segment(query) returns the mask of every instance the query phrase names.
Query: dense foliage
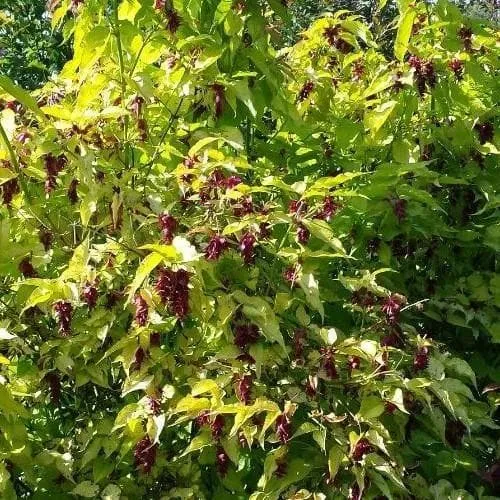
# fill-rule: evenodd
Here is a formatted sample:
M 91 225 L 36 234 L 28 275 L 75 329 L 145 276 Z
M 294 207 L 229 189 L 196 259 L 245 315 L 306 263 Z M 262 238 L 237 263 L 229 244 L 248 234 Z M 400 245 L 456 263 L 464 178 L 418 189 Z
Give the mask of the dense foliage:
M 63 42 L 63 37 L 57 32 L 52 32 L 49 15 L 46 9 L 48 2 L 44 0 L 0 0 L 0 73 L 8 76 L 21 86 L 25 88 L 34 89 L 45 83 L 50 76 L 58 71 L 68 59 L 70 55 L 68 44 Z
M 34 99 L 2 75 L 0 210 L 0 490 L 2 498 L 180 498 L 189 499 L 492 498 L 499 489 L 497 403 L 500 285 L 496 266 L 500 247 L 498 97 L 500 89 L 498 31 L 464 17 L 457 8 L 441 0 L 435 7 L 401 1 L 394 45 L 389 57 L 360 18 L 343 11 L 318 19 L 294 46 L 278 51 L 273 43 L 273 22 L 288 17 L 286 2 L 214 0 L 63 0 L 54 8 L 53 24 L 71 26 L 75 56 Z

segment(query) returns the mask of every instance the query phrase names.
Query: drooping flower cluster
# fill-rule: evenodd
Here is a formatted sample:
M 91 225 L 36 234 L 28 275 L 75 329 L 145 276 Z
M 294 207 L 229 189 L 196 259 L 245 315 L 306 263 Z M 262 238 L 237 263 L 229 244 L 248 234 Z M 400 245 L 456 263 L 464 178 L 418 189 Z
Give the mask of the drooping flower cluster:
M 473 34 L 471 28 L 463 26 L 459 29 L 458 34 L 459 37 L 463 43 L 464 47 L 466 51 L 472 51 L 472 36 Z
M 291 287 L 295 287 L 297 283 L 297 281 L 299 277 L 299 270 L 297 266 L 292 266 L 287 268 L 286 268 L 284 272 L 283 273 L 283 278 L 289 283 Z
M 166 14 L 167 24 L 167 28 L 172 34 L 176 33 L 181 24 L 182 20 L 178 12 L 173 9 L 169 9 Z
M 45 187 L 45 191 L 47 194 L 53 191 L 56 186 L 57 177 L 67 164 L 67 158 L 63 155 L 56 157 L 49 153 L 44 158 L 46 174 Z
M 401 223 L 406 217 L 407 205 L 407 201 L 404 199 L 398 198 L 392 202 L 393 209 L 394 213 L 397 218 L 399 223 Z
M 282 444 L 286 444 L 290 440 L 292 432 L 291 423 L 289 416 L 284 413 L 278 416 L 276 420 L 275 431 L 276 429 L 276 434 L 278 438 Z
M 246 405 L 250 404 L 251 400 L 251 395 L 253 383 L 253 379 L 251 375 L 246 374 L 237 378 L 236 385 L 236 394 L 239 400 Z
M 53 240 L 53 233 L 50 231 L 46 229 L 41 229 L 39 233 L 39 239 L 43 246 L 45 251 L 47 252 L 51 248 Z
M 82 299 L 87 305 L 89 309 L 93 309 L 96 305 L 98 297 L 98 291 L 95 282 L 91 283 L 92 282 L 87 282 L 83 287 L 81 295 Z
M 161 268 L 159 274 L 155 287 L 163 304 L 167 304 L 171 311 L 180 319 L 185 318 L 189 311 L 189 274 L 186 270 L 182 269 L 174 271 L 170 268 Z
M 149 437 L 150 436 L 146 436 L 138 442 L 135 447 L 134 452 L 135 465 L 144 473 L 150 473 L 156 461 L 156 458 L 158 445 L 153 443 Z
M 71 204 L 76 204 L 78 201 L 78 196 L 77 189 L 79 182 L 77 179 L 73 179 L 70 184 L 68 190 L 67 195 L 69 200 Z
M 50 397 L 52 404 L 58 406 L 60 402 L 61 388 L 61 384 L 60 377 L 54 372 L 50 372 L 44 377 L 49 387 Z
M 240 324 L 235 327 L 235 331 L 234 340 L 235 345 L 239 347 L 240 349 L 245 350 L 249 345 L 254 344 L 259 340 L 260 335 L 259 330 L 257 326 L 253 324 Z
M 413 365 L 415 372 L 421 371 L 428 367 L 429 359 L 429 351 L 428 347 L 424 346 L 417 350 L 414 356 Z
M 482 123 L 477 123 L 474 127 L 479 136 L 479 140 L 482 145 L 493 140 L 494 134 L 494 128 L 492 122 L 486 122 Z
M 225 422 L 225 418 L 221 415 L 216 415 L 212 421 L 210 425 L 210 427 L 212 434 L 213 439 L 217 441 L 221 439 L 223 433 Z
M 142 327 L 146 325 L 148 320 L 149 312 L 148 305 L 144 298 L 139 294 L 137 294 L 134 299 L 135 311 L 135 320 L 138 326 Z
M 433 88 L 436 84 L 437 80 L 432 61 L 424 60 L 417 56 L 411 55 L 408 61 L 409 65 L 415 70 L 415 76 L 419 93 L 422 95 L 426 92 L 426 87 Z
M 323 201 L 323 205 L 320 210 L 317 211 L 315 217 L 319 219 L 322 219 L 329 222 L 334 215 L 335 215 L 339 208 L 339 206 L 334 200 L 331 196 L 326 196 Z
M 146 353 L 142 347 L 138 347 L 134 354 L 134 359 L 131 366 L 131 369 L 139 371 L 141 368 L 144 361 L 146 357 Z
M 229 467 L 230 459 L 222 446 L 219 445 L 217 446 L 216 455 L 217 471 L 221 477 L 224 477 L 227 473 Z
M 73 309 L 73 307 L 71 303 L 63 301 L 58 301 L 54 306 L 55 314 L 59 324 L 59 331 L 61 335 L 66 336 L 71 333 L 71 324 Z
M 254 262 L 255 256 L 255 248 L 257 241 L 255 235 L 250 232 L 246 232 L 241 238 L 239 244 L 239 248 L 245 264 L 250 264 Z
M 365 438 L 360 438 L 357 442 L 353 448 L 351 456 L 354 461 L 359 461 L 366 455 L 372 452 L 373 448 L 370 442 Z
M 397 323 L 399 320 L 399 316 L 402 304 L 400 299 L 395 295 L 391 295 L 386 298 L 382 305 L 382 312 L 386 315 L 387 321 L 391 324 Z
M 37 273 L 28 257 L 24 257 L 19 264 L 18 268 L 20 272 L 24 277 L 28 278 L 32 278 L 37 276 Z
M 297 218 L 299 218 L 307 212 L 308 208 L 308 206 L 306 202 L 302 200 L 292 200 L 289 202 L 288 209 L 289 213 L 293 215 Z
M 324 347 L 319 350 L 322 356 L 322 365 L 327 377 L 332 380 L 338 378 L 338 374 L 337 369 L 335 363 L 335 352 L 333 348 Z
M 305 226 L 301 224 L 300 223 L 297 229 L 297 241 L 302 244 L 304 245 L 308 243 L 310 237 L 310 233 L 309 229 Z
M 17 179 L 13 178 L 3 183 L 0 187 L 2 194 L 2 203 L 6 206 L 10 206 L 11 203 L 14 197 L 19 191 L 19 185 Z
M 353 48 L 351 44 L 346 41 L 340 36 L 342 29 L 338 24 L 334 26 L 328 27 L 324 30 L 324 35 L 329 45 L 333 46 L 343 54 L 349 53 Z
M 224 237 L 220 235 L 214 235 L 209 242 L 205 250 L 205 256 L 207 260 L 218 260 L 222 254 L 229 246 L 228 240 Z
M 174 234 L 178 227 L 178 223 L 176 219 L 171 215 L 167 213 L 162 213 L 158 219 L 163 241 L 167 244 L 171 244 L 174 238 Z
M 214 93 L 214 103 L 215 117 L 220 118 L 224 111 L 225 88 L 222 84 L 214 83 L 211 88 Z
M 449 61 L 448 66 L 453 73 L 454 73 L 457 80 L 461 80 L 463 77 L 464 65 L 463 61 L 460 60 L 456 58 L 454 58 Z
M 315 84 L 311 81 L 306 81 L 300 90 L 298 94 L 297 99 L 298 102 L 302 102 L 306 100 L 310 95 L 314 89 L 315 88 Z

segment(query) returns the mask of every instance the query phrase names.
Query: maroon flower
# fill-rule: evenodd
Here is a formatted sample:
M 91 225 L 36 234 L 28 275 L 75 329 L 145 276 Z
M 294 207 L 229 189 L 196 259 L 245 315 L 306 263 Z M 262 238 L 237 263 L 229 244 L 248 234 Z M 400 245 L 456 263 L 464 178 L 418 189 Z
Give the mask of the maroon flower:
M 365 67 L 362 61 L 356 61 L 353 66 L 352 70 L 353 78 L 354 81 L 358 81 L 362 79 L 365 72 Z
M 162 234 L 163 241 L 167 244 L 171 244 L 173 240 L 174 234 L 178 227 L 178 223 L 176 219 L 168 213 L 164 213 L 159 216 L 159 224 Z
M 153 444 L 149 437 L 150 436 L 146 436 L 136 444 L 134 452 L 135 463 L 136 467 L 140 469 L 144 473 L 149 473 L 154 465 L 156 461 L 157 448 L 157 444 Z
M 37 273 L 28 257 L 26 257 L 22 259 L 22 260 L 19 264 L 18 268 L 22 275 L 27 278 L 32 278 L 37 276 Z
M 212 172 L 208 178 L 207 183 L 210 188 L 221 188 L 226 187 L 226 178 L 224 174 L 220 169 L 217 169 Z
M 270 237 L 271 233 L 270 225 L 269 224 L 265 222 L 261 222 L 259 225 L 259 235 L 260 239 L 265 239 Z
M 167 13 L 166 12 L 167 24 L 167 29 L 173 34 L 175 34 L 179 27 L 181 23 L 181 18 L 177 12 L 173 9 L 169 9 Z
M 361 362 L 360 358 L 357 356 L 352 356 L 350 357 L 349 357 L 347 365 L 350 376 L 351 375 L 353 370 L 355 370 L 359 369 Z
M 355 482 L 351 487 L 349 493 L 348 500 L 361 500 L 362 496 L 362 494 L 359 485 Z
M 253 324 L 243 324 L 236 326 L 235 331 L 234 342 L 236 346 L 243 350 L 247 348 L 248 346 L 257 342 L 260 336 L 259 330 L 257 326 Z
M 463 76 L 464 64 L 463 62 L 456 58 L 454 58 L 449 61 L 448 66 L 450 69 L 455 75 L 457 79 L 458 80 L 462 79 Z
M 54 405 L 58 406 L 60 402 L 61 384 L 60 377 L 54 372 L 46 374 L 45 379 L 48 384 L 49 388 L 51 401 Z
M 50 193 L 56 186 L 56 180 L 59 173 L 63 170 L 67 163 L 67 158 L 63 155 L 56 158 L 51 153 L 44 155 L 44 160 L 46 173 L 45 190 L 46 193 Z
M 471 28 L 467 27 L 461 27 L 458 32 L 458 36 L 462 41 L 464 45 L 465 50 L 470 51 L 472 50 L 472 33 L 473 35 Z
M 226 179 L 225 184 L 227 189 L 232 189 L 238 185 L 242 183 L 242 179 L 238 176 L 234 175 L 231 175 Z
M 297 228 L 297 238 L 299 243 L 304 244 L 304 245 L 308 243 L 310 236 L 310 232 L 305 226 L 301 225 Z
M 306 382 L 305 388 L 305 392 L 307 397 L 313 399 L 317 396 L 318 389 L 318 380 L 317 376 L 315 376 L 309 375 Z
M 158 10 L 161 10 L 165 8 L 166 4 L 166 0 L 155 0 L 154 8 Z
M 365 438 L 360 438 L 357 442 L 352 451 L 351 456 L 354 461 L 359 461 L 367 454 L 371 453 L 373 450 L 373 448 L 369 441 Z
M 429 359 L 429 349 L 424 346 L 417 350 L 414 356 L 413 365 L 415 372 L 421 371 L 428 367 Z
M 196 155 L 192 156 L 188 156 L 183 160 L 183 164 L 186 168 L 190 169 L 194 167 L 200 160 L 198 156 Z
M 50 231 L 45 229 L 41 229 L 39 232 L 39 240 L 42 244 L 46 253 L 51 248 L 53 241 L 53 233 Z
M 87 282 L 84 286 L 82 292 L 82 298 L 89 308 L 89 309 L 93 309 L 96 305 L 98 297 L 98 291 L 94 281 L 94 283 Z
M 397 348 L 401 347 L 402 343 L 402 341 L 398 334 L 394 332 L 393 332 L 384 336 L 381 340 L 381 346 L 384 347 L 390 347 Z
M 225 88 L 223 85 L 215 83 L 211 88 L 214 93 L 214 97 L 215 117 L 220 118 L 224 111 Z
M 197 426 L 202 427 L 210 424 L 211 419 L 210 418 L 210 413 L 207 411 L 203 411 L 197 416 L 196 421 Z
M 291 266 L 293 267 L 288 267 L 283 273 L 283 278 L 289 283 L 290 283 L 291 287 L 295 287 L 298 279 L 298 276 L 299 272 L 296 266 Z
M 234 209 L 234 215 L 237 217 L 242 217 L 246 215 L 253 214 L 254 210 L 253 202 L 251 197 L 246 197 L 242 199 L 241 199 L 238 204 Z
M 237 379 L 236 386 L 236 394 L 239 400 L 246 405 L 250 404 L 251 400 L 251 394 L 253 383 L 253 379 L 251 375 L 243 375 Z
M 291 424 L 290 419 L 287 415 L 283 413 L 277 417 L 276 422 L 276 434 L 278 438 L 282 444 L 286 444 L 290 440 L 291 436 Z
M 227 474 L 228 469 L 230 462 L 229 456 L 227 454 L 222 446 L 218 445 L 217 448 L 216 454 L 217 470 L 220 476 L 223 477 Z
M 254 251 L 257 241 L 255 237 L 252 233 L 248 232 L 241 237 L 240 241 L 239 248 L 245 264 L 250 264 L 254 262 L 255 257 L 255 253 Z
M 398 218 L 398 222 L 401 223 L 406 217 L 407 201 L 403 199 L 397 199 L 392 202 L 394 215 Z
M 393 324 L 398 322 L 401 308 L 401 303 L 399 299 L 394 295 L 392 295 L 385 299 L 382 305 L 382 311 L 386 316 L 389 323 Z
M 327 41 L 330 45 L 334 45 L 337 38 L 341 31 L 341 29 L 340 25 L 334 25 L 336 26 L 332 26 L 325 28 L 323 34 Z
M 487 142 L 491 142 L 494 136 L 494 128 L 492 122 L 486 122 L 484 123 L 477 123 L 474 127 L 479 136 L 480 143 L 483 144 Z
M 79 182 L 77 179 L 73 179 L 70 184 L 67 194 L 69 200 L 72 204 L 76 204 L 78 200 L 77 185 L 78 187 Z
M 137 121 L 137 127 L 139 134 L 139 138 L 141 142 L 145 142 L 148 138 L 148 128 L 146 120 L 143 118 L 139 118 Z
M 147 322 L 149 313 L 148 312 L 148 304 L 140 294 L 137 294 L 134 299 L 134 304 L 136 309 L 135 314 L 135 319 L 136 323 L 140 326 L 145 326 Z
M 217 415 L 213 420 L 211 423 L 211 430 L 213 439 L 217 441 L 221 438 L 225 422 L 225 418 L 221 415 Z
M 227 239 L 220 235 L 215 235 L 209 242 L 205 251 L 205 256 L 207 260 L 218 260 L 223 252 L 227 249 L 229 245 Z
M 334 349 L 330 348 L 321 348 L 320 350 L 323 360 L 323 367 L 325 370 L 327 377 L 332 380 L 338 378 L 338 375 L 335 363 Z
M 302 87 L 299 92 L 297 98 L 298 101 L 301 102 L 305 101 L 310 95 L 314 89 L 315 85 L 312 81 L 307 81 Z
M 11 203 L 14 197 L 19 191 L 19 187 L 17 179 L 13 178 L 3 183 L 0 187 L 2 194 L 2 201 L 5 206 L 10 206 Z
M 339 207 L 335 202 L 332 197 L 326 196 L 323 202 L 322 208 L 317 212 L 315 217 L 329 222 L 335 214 L 339 208 Z
M 294 333 L 293 342 L 293 347 L 294 357 L 296 361 L 302 360 L 306 336 L 307 332 L 304 328 L 297 328 Z
M 384 407 L 385 405 L 385 410 L 387 414 L 392 415 L 398 408 L 395 404 L 389 401 L 386 401 Z
M 162 268 L 159 272 L 159 276 L 155 286 L 158 293 L 163 304 L 167 304 L 172 312 L 180 319 L 185 318 L 189 312 L 189 274 L 186 270 L 182 269 L 175 271 L 169 268 Z
M 150 346 L 155 347 L 160 347 L 161 343 L 161 337 L 160 333 L 156 332 L 154 332 L 150 334 Z
M 377 297 L 370 291 L 364 287 L 352 293 L 353 294 L 351 300 L 352 303 L 360 306 L 364 308 L 369 308 L 375 305 Z
M 458 448 L 460 445 L 467 430 L 466 426 L 458 420 L 451 420 L 446 423 L 445 434 L 446 439 L 449 444 L 454 448 Z
M 145 101 L 143 97 L 138 95 L 136 95 L 132 101 L 130 105 L 130 109 L 135 117 L 138 118 L 141 116 L 142 112 L 143 105 Z
M 58 301 L 54 306 L 55 313 L 59 324 L 59 331 L 61 335 L 66 336 L 70 334 L 71 330 L 71 322 L 73 310 L 73 307 L 71 303 L 62 301 Z
M 138 370 L 140 370 L 144 361 L 146 357 L 146 353 L 142 347 L 139 347 L 136 351 L 134 357 L 133 365 L 133 369 Z
M 156 416 L 160 414 L 161 412 L 161 404 L 159 400 L 151 396 L 148 396 L 148 400 L 147 398 L 149 408 L 152 414 Z
M 306 202 L 301 200 L 291 200 L 289 203 L 288 209 L 289 213 L 294 215 L 298 218 L 303 214 L 307 213 L 308 207 L 308 206 Z

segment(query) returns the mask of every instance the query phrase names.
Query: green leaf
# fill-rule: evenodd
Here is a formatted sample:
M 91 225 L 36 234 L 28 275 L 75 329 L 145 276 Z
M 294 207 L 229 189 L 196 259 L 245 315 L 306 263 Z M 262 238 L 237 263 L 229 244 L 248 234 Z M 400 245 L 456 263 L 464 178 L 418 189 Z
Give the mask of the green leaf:
M 362 400 L 360 409 L 358 413 L 359 417 L 364 420 L 372 420 L 377 418 L 384 413 L 385 409 L 384 403 L 379 397 L 373 396 L 368 396 Z
M 341 255 L 346 253 L 342 243 L 334 234 L 332 229 L 329 224 L 325 221 L 321 220 L 305 220 L 305 219 L 301 222 L 305 225 L 312 235 L 328 244 L 332 248 Z
M 139 266 L 136 273 L 135 277 L 130 287 L 128 298 L 131 302 L 136 292 L 143 283 L 148 276 L 163 260 L 163 256 L 159 253 L 154 252 L 146 256 Z
M 334 481 L 340 467 L 340 465 L 346 454 L 343 448 L 336 444 L 331 447 L 328 456 L 329 480 Z
M 74 488 L 71 493 L 75 495 L 87 498 L 95 498 L 98 493 L 100 488 L 96 485 L 89 481 L 83 481 Z
M 394 52 L 396 59 L 402 61 L 406 53 L 411 35 L 414 21 L 416 13 L 413 7 L 408 7 L 399 19 L 397 35 L 396 36 L 394 48 Z
M 219 24 L 224 21 L 225 18 L 231 9 L 233 2 L 233 0 L 220 0 L 216 10 L 214 18 L 214 22 L 215 24 Z
M 324 308 L 320 296 L 319 288 L 318 283 L 314 277 L 313 273 L 303 273 L 298 281 L 298 282 L 304 293 L 306 297 L 306 300 L 310 306 L 320 313 L 321 317 L 324 318 Z
M 6 182 L 12 179 L 17 177 L 17 174 L 8 168 L 0 167 L 0 186 Z
M 395 107 L 398 101 L 391 100 L 386 102 L 379 105 L 374 109 L 366 113 L 364 119 L 364 124 L 366 128 L 370 130 L 372 136 L 374 136 L 382 127 L 388 119 Z
M 27 92 L 17 86 L 6 76 L 0 76 L 0 87 L 6 92 L 12 96 L 26 108 L 32 111 L 37 117 L 43 121 L 46 121 L 46 118 L 38 106 L 36 100 Z

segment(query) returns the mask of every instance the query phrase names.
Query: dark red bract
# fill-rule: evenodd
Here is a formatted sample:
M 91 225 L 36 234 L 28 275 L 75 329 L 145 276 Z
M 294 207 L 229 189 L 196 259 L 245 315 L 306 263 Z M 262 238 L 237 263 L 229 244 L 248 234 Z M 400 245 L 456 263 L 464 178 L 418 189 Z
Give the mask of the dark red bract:
M 167 24 L 167 28 L 172 34 L 176 33 L 181 24 L 182 20 L 178 13 L 173 9 L 169 9 L 167 13 L 166 12 Z
M 310 232 L 305 226 L 301 225 L 297 228 L 297 239 L 299 243 L 304 244 L 304 245 L 308 243 L 310 236 Z
M 464 64 L 463 62 L 456 58 L 454 58 L 447 64 L 450 69 L 455 75 L 458 80 L 462 79 L 463 76 Z
M 69 200 L 72 204 L 76 204 L 78 202 L 78 198 L 77 187 L 79 183 L 78 179 L 73 179 L 70 184 L 67 194 Z
M 331 196 L 326 196 L 323 202 L 323 206 L 316 214 L 316 218 L 325 220 L 325 221 L 329 222 L 336 213 L 338 211 L 339 207 Z
M 71 332 L 71 324 L 73 309 L 73 307 L 71 303 L 63 301 L 58 301 L 54 306 L 55 313 L 59 324 L 59 331 L 62 336 L 68 336 Z
M 277 417 L 275 429 L 276 429 L 276 434 L 278 438 L 282 444 L 286 444 L 290 440 L 291 436 L 291 424 L 290 419 L 287 414 L 282 414 Z
M 12 201 L 14 197 L 19 191 L 19 185 L 17 180 L 18 179 L 14 178 L 7 181 L 0 186 L 2 194 L 2 201 L 5 206 L 10 206 Z
M 248 346 L 257 342 L 260 336 L 259 330 L 257 326 L 252 324 L 243 324 L 236 326 L 235 331 L 234 342 L 236 346 L 243 350 L 247 348 Z
M 335 359 L 334 350 L 331 348 L 321 348 L 320 351 L 323 361 L 323 367 L 325 371 L 328 378 L 332 380 L 338 378 L 338 375 L 335 363 Z
M 251 400 L 251 395 L 253 383 L 253 377 L 250 375 L 244 375 L 237 378 L 236 385 L 236 394 L 239 400 L 246 405 L 250 404 Z
M 223 85 L 216 83 L 212 85 L 212 90 L 214 93 L 214 99 L 215 117 L 220 118 L 224 111 L 225 89 Z
M 213 420 L 211 423 L 211 428 L 212 436 L 214 440 L 220 440 L 221 437 L 223 432 L 225 421 L 224 417 L 221 415 L 217 415 Z
M 385 299 L 382 305 L 382 311 L 386 316 L 388 322 L 392 324 L 399 322 L 399 316 L 401 308 L 401 303 L 399 299 L 394 295 L 392 295 Z
M 299 272 L 296 266 L 292 266 L 294 267 L 288 267 L 283 273 L 283 277 L 287 283 L 288 282 L 292 287 L 295 287 L 299 276 L 298 274 Z
M 226 475 L 229 467 L 230 461 L 229 457 L 222 446 L 218 445 L 217 447 L 216 456 L 217 470 L 220 476 L 223 477 Z
M 205 251 L 205 256 L 207 260 L 218 260 L 223 252 L 227 249 L 229 245 L 227 239 L 220 235 L 214 235 L 208 244 Z
M 246 265 L 253 263 L 255 258 L 255 254 L 254 250 L 257 243 L 256 237 L 252 233 L 248 232 L 241 237 L 239 245 L 240 252 Z
M 494 128 L 492 123 L 488 122 L 482 123 L 477 123 L 474 127 L 479 136 L 479 140 L 481 144 L 492 141 L 494 136 Z
M 137 443 L 134 450 L 134 455 L 135 463 L 136 467 L 140 469 L 144 473 L 150 473 L 156 461 L 157 449 L 157 444 L 153 444 L 149 436 L 146 436 Z
M 27 278 L 32 278 L 37 276 L 37 273 L 28 257 L 26 257 L 22 259 L 22 260 L 19 264 L 18 268 L 22 275 Z
M 426 347 L 422 347 L 418 349 L 414 356 L 413 365 L 415 372 L 421 371 L 427 368 L 429 361 L 429 349 Z
M 307 81 L 300 90 L 298 94 L 297 99 L 300 103 L 306 100 L 310 95 L 314 89 L 315 85 L 312 81 Z
M 360 438 L 352 450 L 351 456 L 354 461 L 359 461 L 367 454 L 372 452 L 373 448 L 369 441 L 365 438 Z
M 186 270 L 182 269 L 174 271 L 170 268 L 164 268 L 159 270 L 159 276 L 157 281 L 155 287 L 161 299 L 163 304 L 167 304 L 172 312 L 180 319 L 184 319 L 189 312 L 189 274 Z
M 148 305 L 142 296 L 138 294 L 134 299 L 134 304 L 136 309 L 135 314 L 135 320 L 138 326 L 146 326 L 149 314 L 148 309 Z
M 89 309 L 93 309 L 96 305 L 98 297 L 98 292 L 97 288 L 94 283 L 87 282 L 84 286 L 81 294 L 83 301 L 88 305 Z

